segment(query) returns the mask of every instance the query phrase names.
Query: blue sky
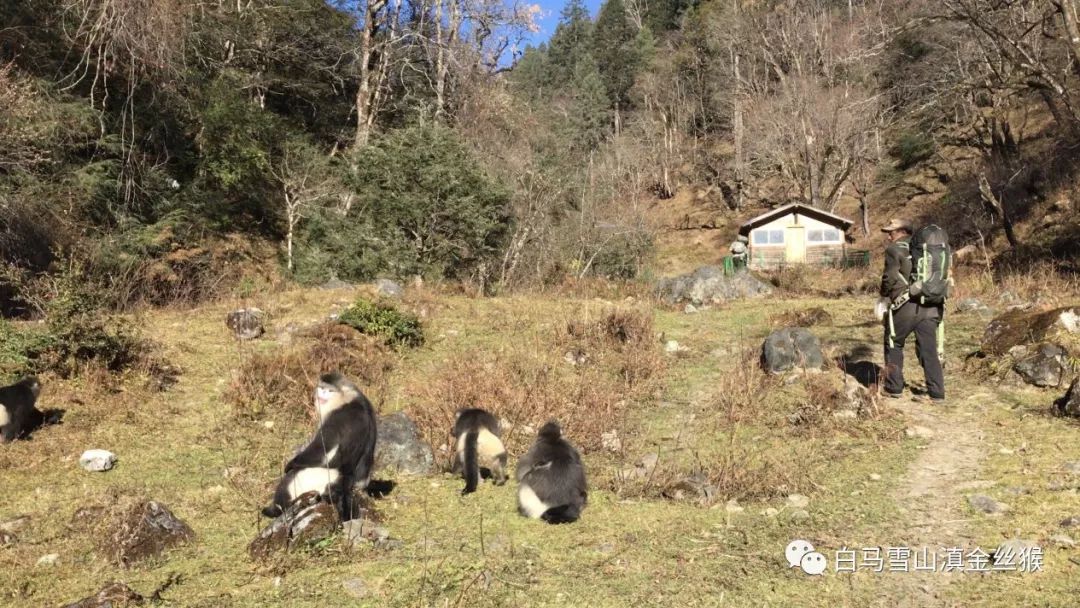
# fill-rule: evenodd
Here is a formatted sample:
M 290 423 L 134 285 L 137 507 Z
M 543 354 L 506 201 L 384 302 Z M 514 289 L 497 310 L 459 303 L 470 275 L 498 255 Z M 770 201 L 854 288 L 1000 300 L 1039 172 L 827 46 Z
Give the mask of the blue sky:
M 553 33 L 559 20 L 560 14 L 565 4 L 565 0 L 532 0 L 536 3 L 540 5 L 544 12 L 544 16 L 540 21 L 540 32 L 534 35 L 528 43 L 535 46 L 548 40 Z M 589 10 L 591 16 L 595 18 L 601 4 L 601 0 L 585 0 L 585 4 Z

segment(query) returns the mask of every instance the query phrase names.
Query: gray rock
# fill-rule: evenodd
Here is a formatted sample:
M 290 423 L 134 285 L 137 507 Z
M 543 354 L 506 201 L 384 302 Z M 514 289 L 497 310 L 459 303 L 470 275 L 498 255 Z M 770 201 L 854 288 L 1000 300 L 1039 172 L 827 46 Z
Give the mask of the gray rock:
M 114 582 L 104 586 L 95 594 L 81 600 L 64 606 L 64 608 L 117 608 L 121 606 L 135 606 L 144 605 L 146 599 L 123 583 Z
M 1071 474 L 1076 475 L 1080 475 L 1080 461 L 1072 461 L 1064 463 L 1063 467 L 1065 471 Z
M 657 453 L 648 453 L 643 455 L 637 464 L 637 466 L 644 468 L 646 471 L 650 471 L 654 469 L 659 461 L 659 457 Z
M 987 514 L 994 515 L 1003 514 L 1009 510 L 1009 506 L 999 502 L 990 497 L 983 495 L 972 495 L 968 497 L 969 505 L 976 510 Z
M 344 289 L 350 288 L 353 286 L 351 284 L 336 278 L 332 278 L 319 286 L 319 289 L 329 290 Z
M 1080 379 L 1076 379 L 1071 384 L 1063 397 L 1054 402 L 1054 411 L 1059 415 L 1080 418 Z M 1080 463 L 1077 463 L 1077 472 L 1080 473 Z
M 905 429 L 905 435 L 910 438 L 931 439 L 934 435 L 933 430 L 923 426 L 913 426 Z
M 800 494 L 792 494 L 787 497 L 787 506 L 797 509 L 805 509 L 809 504 L 809 498 Z
M 431 446 L 422 440 L 415 424 L 403 411 L 386 416 L 380 417 L 378 421 L 378 438 L 375 456 L 377 467 L 391 469 L 407 475 L 425 475 L 433 472 L 434 458 Z
M 1067 354 L 1065 350 L 1055 344 L 1043 343 L 1037 348 L 1034 354 L 1022 359 L 1014 364 L 1013 369 L 1026 383 L 1041 387 L 1055 387 L 1060 385 L 1063 377 L 1068 369 Z
M 798 509 L 791 512 L 789 516 L 791 521 L 798 522 L 806 521 L 811 517 L 808 511 L 804 509 Z
M 698 312 L 698 309 L 692 304 L 688 303 L 684 308 L 684 313 L 687 314 L 694 314 Z
M 124 566 L 129 566 L 141 560 L 160 556 L 166 549 L 183 544 L 194 538 L 194 532 L 189 525 L 177 517 L 164 505 L 155 501 L 145 501 L 129 509 L 111 524 L 107 545 L 114 561 Z
M 1049 538 L 1050 542 L 1054 543 L 1055 545 L 1065 547 L 1071 548 L 1077 545 L 1076 541 L 1067 535 L 1063 534 L 1055 534 Z
M 670 340 L 665 343 L 665 352 L 673 354 L 673 353 L 677 353 L 686 349 L 680 345 L 676 340 Z
M 767 337 L 762 347 L 762 361 L 765 369 L 773 373 L 777 373 L 791 370 L 795 368 L 820 370 L 824 365 L 824 358 L 818 338 L 804 328 L 785 328 L 773 332 Z
M 264 323 L 266 316 L 262 311 L 256 308 L 245 308 L 228 313 L 226 320 L 226 324 L 233 332 L 236 338 L 242 340 L 248 340 L 257 338 L 263 335 L 265 331 Z
M 959 313 L 969 312 L 984 313 L 989 314 L 993 311 L 981 301 L 975 298 L 967 298 L 957 302 L 955 311 Z
M 37 560 L 36 565 L 39 566 L 53 566 L 59 563 L 59 554 L 53 553 L 42 556 L 42 557 Z
M 567 352 L 564 355 L 564 360 L 574 366 L 584 365 L 588 360 L 588 356 L 583 349 L 578 348 Z
M 765 296 L 772 293 L 772 287 L 758 279 L 748 272 L 740 272 L 725 276 L 723 269 L 717 266 L 702 266 L 690 274 L 664 278 L 657 283 L 656 290 L 658 296 L 667 303 L 689 302 L 696 307 L 706 304 L 714 304 L 732 300 Z
M 370 520 L 363 518 L 353 519 L 343 524 L 343 531 L 347 545 L 351 547 L 356 547 L 368 543 L 380 544 L 388 540 L 390 536 L 388 529 Z
M 604 450 L 614 452 L 619 452 L 622 448 L 622 443 L 616 430 L 612 430 L 601 433 L 601 444 Z
M 1080 527 L 1080 515 L 1076 516 L 1071 516 L 1061 521 L 1059 525 L 1066 528 Z
M 695 474 L 686 477 L 672 484 L 665 490 L 664 495 L 675 500 L 693 499 L 706 504 L 712 501 L 716 495 L 717 489 L 714 485 L 710 484 L 705 476 L 700 474 Z
M 79 464 L 85 470 L 93 472 L 101 472 L 111 470 L 116 462 L 117 458 L 115 454 L 106 450 L 98 449 L 92 449 L 84 452 L 80 457 Z
M 403 289 L 401 285 L 394 281 L 383 278 L 375 280 L 375 290 L 378 295 L 385 297 L 397 299 L 401 298 L 403 294 Z
M 295 547 L 316 543 L 334 534 L 338 529 L 340 521 L 336 509 L 330 504 L 321 500 L 317 492 L 310 492 L 299 497 L 278 517 L 262 530 L 256 538 L 248 545 L 248 554 L 255 559 L 264 559 L 279 551 L 289 551 Z
M 356 578 L 351 578 L 342 582 L 342 586 L 346 593 L 350 596 L 357 599 L 362 599 L 371 595 L 371 591 L 367 586 L 362 579 Z

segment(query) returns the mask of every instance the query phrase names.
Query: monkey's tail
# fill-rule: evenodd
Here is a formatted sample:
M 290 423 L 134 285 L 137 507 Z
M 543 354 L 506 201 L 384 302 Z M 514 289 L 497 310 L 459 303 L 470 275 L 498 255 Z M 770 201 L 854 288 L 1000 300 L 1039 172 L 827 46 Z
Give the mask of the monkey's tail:
M 550 508 L 541 515 L 541 519 L 550 524 L 556 524 L 571 523 L 578 520 L 581 513 L 581 509 L 578 505 L 572 504 L 568 504 Z
M 475 492 L 479 483 L 479 479 L 480 475 L 478 463 L 478 431 L 468 431 L 465 437 L 464 452 L 464 472 L 466 484 L 461 494 L 465 494 Z

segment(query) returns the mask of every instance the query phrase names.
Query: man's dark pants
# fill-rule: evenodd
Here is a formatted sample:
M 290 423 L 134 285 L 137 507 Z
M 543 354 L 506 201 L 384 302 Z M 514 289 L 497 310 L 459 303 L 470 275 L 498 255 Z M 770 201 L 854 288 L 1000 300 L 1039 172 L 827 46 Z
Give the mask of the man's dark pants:
M 942 306 L 922 306 L 914 302 L 908 302 L 892 313 L 892 322 L 891 333 L 889 315 L 885 316 L 885 378 L 884 389 L 887 393 L 898 394 L 904 390 L 904 345 L 907 338 L 911 333 L 915 333 L 917 355 L 925 375 L 928 392 L 931 398 L 943 399 L 945 395 L 943 371 L 937 350 L 937 330 L 942 318 Z

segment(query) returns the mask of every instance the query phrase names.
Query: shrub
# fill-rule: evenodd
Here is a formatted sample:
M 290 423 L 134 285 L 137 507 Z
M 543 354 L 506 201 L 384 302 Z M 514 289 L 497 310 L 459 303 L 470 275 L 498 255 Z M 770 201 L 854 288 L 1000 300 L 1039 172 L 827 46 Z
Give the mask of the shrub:
M 890 152 L 897 160 L 897 168 L 902 170 L 907 169 L 931 157 L 935 151 L 935 146 L 932 138 L 926 132 L 918 131 L 906 131 L 900 134 L 894 147 Z
M 379 273 L 402 276 L 422 275 L 451 278 L 467 278 L 502 247 L 510 222 L 509 208 L 510 190 L 487 174 L 454 132 L 434 125 L 400 129 L 372 142 L 354 160 L 355 172 L 349 174 L 356 192 L 352 214 L 343 217 L 337 210 L 320 210 L 307 221 L 298 238 L 297 275 L 311 282 L 335 277 L 352 281 L 369 280 Z
M 361 298 L 340 314 L 339 322 L 354 328 L 361 333 L 382 338 L 387 345 L 417 347 L 423 344 L 424 336 L 419 319 L 414 315 L 400 311 L 390 304 L 382 301 L 373 301 Z
M 73 269 L 60 276 L 54 283 L 55 294 L 45 305 L 46 321 L 44 325 L 15 325 L 0 322 L 0 338 L 3 342 L 0 352 L 0 371 L 10 375 L 35 374 L 50 371 L 66 377 L 76 374 L 84 364 L 97 364 L 109 371 L 122 371 L 151 358 L 153 348 L 139 336 L 138 332 L 123 321 L 103 313 L 99 306 L 102 298 L 93 291 L 91 285 L 80 281 L 77 269 Z M 157 359 L 155 365 L 163 364 Z
M 347 326 L 327 322 L 301 335 L 303 342 L 298 346 L 287 350 L 253 354 L 241 362 L 225 395 L 225 399 L 236 407 L 241 416 L 256 417 L 270 412 L 300 418 L 306 413 L 310 415 L 311 398 L 320 375 L 332 370 L 337 370 L 366 389 L 382 392 L 387 376 L 394 366 L 392 354 L 380 343 Z

